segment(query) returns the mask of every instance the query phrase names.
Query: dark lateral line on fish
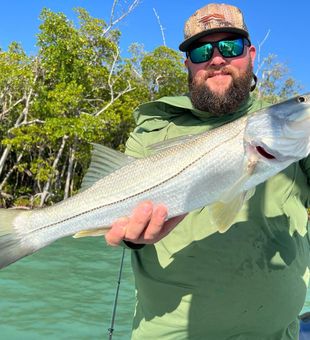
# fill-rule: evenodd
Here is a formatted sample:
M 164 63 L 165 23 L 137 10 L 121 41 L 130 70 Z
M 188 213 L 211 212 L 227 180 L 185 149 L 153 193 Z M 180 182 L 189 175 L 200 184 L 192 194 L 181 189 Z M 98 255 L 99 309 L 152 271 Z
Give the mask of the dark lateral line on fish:
M 182 169 L 177 173 L 173 176 L 157 184 L 152 187 L 131 196 L 129 196 L 115 202 L 113 202 L 100 206 L 91 209 L 70 217 L 66 219 L 43 226 L 40 228 L 36 229 L 36 231 L 40 231 L 45 229 L 76 218 L 105 207 L 108 207 L 112 205 L 120 203 L 133 198 L 146 192 L 158 187 L 176 177 L 183 172 L 188 168 L 197 162 L 211 152 L 220 146 L 224 145 L 228 143 L 242 132 L 243 131 L 238 131 L 235 135 L 230 138 L 220 145 L 215 146 L 214 148 L 205 153 Z

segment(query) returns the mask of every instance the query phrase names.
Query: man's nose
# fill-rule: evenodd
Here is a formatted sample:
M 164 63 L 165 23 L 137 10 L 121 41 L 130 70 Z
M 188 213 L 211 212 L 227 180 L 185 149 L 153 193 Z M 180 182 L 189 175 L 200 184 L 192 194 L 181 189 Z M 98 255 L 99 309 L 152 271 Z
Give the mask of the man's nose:
M 211 59 L 210 60 L 209 65 L 217 65 L 215 66 L 225 64 L 228 62 L 226 60 L 221 54 L 217 48 L 214 48 L 214 51 Z

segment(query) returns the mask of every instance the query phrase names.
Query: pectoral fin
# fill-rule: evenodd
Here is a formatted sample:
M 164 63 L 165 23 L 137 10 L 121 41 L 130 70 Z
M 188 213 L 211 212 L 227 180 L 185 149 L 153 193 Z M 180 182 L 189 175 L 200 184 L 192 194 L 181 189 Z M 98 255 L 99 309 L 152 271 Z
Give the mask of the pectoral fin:
M 97 229 L 93 229 L 81 231 L 72 236 L 74 238 L 92 237 L 102 236 L 105 235 L 110 228 L 111 227 L 104 227 Z
M 255 191 L 255 187 L 247 191 L 242 191 L 242 189 L 254 171 L 258 160 L 257 155 L 254 153 L 249 152 L 247 156 L 247 160 L 245 164 L 243 174 L 235 184 L 226 192 L 220 197 L 219 201 L 215 203 L 208 207 L 210 215 L 211 220 L 220 233 L 224 233 L 230 228 L 234 221 L 237 215 L 241 209 L 243 204 L 253 196 Z
M 224 233 L 230 228 L 234 221 L 237 215 L 241 209 L 243 204 L 253 196 L 255 189 L 249 190 L 251 191 L 243 192 L 236 196 L 230 201 L 219 201 L 208 207 L 212 223 L 214 224 L 220 233 Z

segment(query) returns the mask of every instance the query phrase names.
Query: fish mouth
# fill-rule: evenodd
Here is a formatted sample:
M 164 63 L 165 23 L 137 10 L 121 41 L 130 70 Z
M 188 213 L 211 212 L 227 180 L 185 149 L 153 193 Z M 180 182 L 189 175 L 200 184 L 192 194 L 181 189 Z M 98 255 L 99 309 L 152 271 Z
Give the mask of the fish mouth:
M 249 154 L 256 155 L 255 158 L 259 157 L 260 159 L 268 161 L 278 160 L 278 156 L 279 156 L 276 151 L 273 151 L 269 150 L 269 148 L 264 145 L 260 143 L 250 143 L 247 145 L 247 149 L 249 153 Z
M 269 160 L 274 159 L 276 159 L 276 157 L 267 151 L 264 147 L 260 146 L 255 146 L 256 150 L 260 155 Z

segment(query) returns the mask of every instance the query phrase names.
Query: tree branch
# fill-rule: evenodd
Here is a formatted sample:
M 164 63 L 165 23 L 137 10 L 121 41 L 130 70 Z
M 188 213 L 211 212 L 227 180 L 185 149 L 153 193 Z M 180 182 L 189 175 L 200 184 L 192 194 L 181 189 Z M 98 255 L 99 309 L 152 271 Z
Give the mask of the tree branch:
M 128 79 L 127 83 L 127 87 L 124 90 L 119 92 L 115 97 L 115 93 L 114 90 L 115 78 L 113 81 L 113 76 L 116 65 L 116 63 L 119 57 L 119 51 L 118 48 L 116 52 L 114 55 L 113 59 L 113 63 L 112 63 L 108 79 L 108 86 L 110 90 L 110 101 L 101 109 L 93 116 L 98 116 L 114 103 L 119 98 L 126 93 L 131 91 L 135 89 L 133 88 L 132 88 L 130 83 Z
M 24 95 L 22 98 L 18 100 L 7 109 L 4 111 L 0 113 L 0 118 L 1 120 L 5 118 L 3 117 L 8 113 L 16 106 L 22 102 L 26 99 Z
M 259 73 L 262 68 L 263 68 L 264 64 L 264 59 L 262 62 L 261 59 L 261 50 L 263 45 L 266 41 L 268 38 L 271 31 L 269 28 L 263 40 L 258 45 L 258 55 L 257 53 L 258 66 L 255 74 L 256 74 L 257 77 Z
M 8 130 L 9 134 L 13 129 L 23 126 L 27 126 L 35 124 L 44 124 L 45 122 L 41 120 L 37 119 L 35 119 L 31 121 L 24 121 L 16 125 L 15 123 L 14 127 L 13 127 Z
M 155 9 L 154 7 L 153 9 L 154 13 L 157 19 L 158 24 L 160 28 L 163 41 L 163 45 L 166 46 L 166 42 L 165 38 L 164 29 L 162 25 L 161 26 L 160 18 Z
M 131 3 L 126 11 L 121 15 L 118 18 L 114 19 L 115 11 L 116 6 L 118 2 L 118 0 L 114 0 L 112 6 L 111 10 L 110 23 L 108 27 L 104 30 L 103 34 L 106 35 L 111 29 L 111 28 L 117 24 L 132 12 L 139 4 L 141 0 L 135 0 Z

